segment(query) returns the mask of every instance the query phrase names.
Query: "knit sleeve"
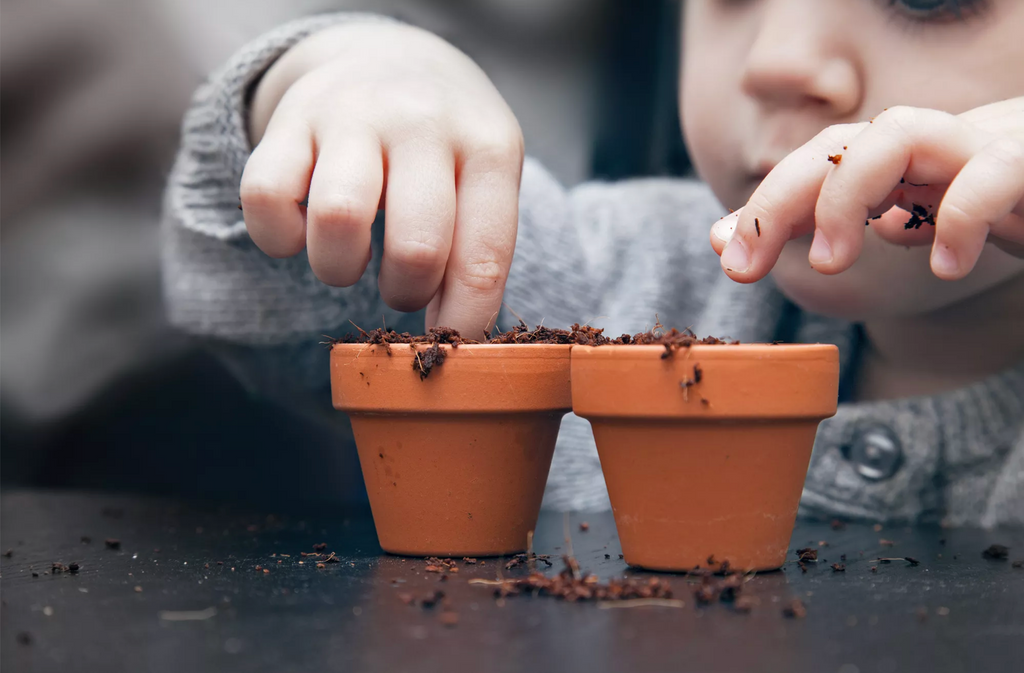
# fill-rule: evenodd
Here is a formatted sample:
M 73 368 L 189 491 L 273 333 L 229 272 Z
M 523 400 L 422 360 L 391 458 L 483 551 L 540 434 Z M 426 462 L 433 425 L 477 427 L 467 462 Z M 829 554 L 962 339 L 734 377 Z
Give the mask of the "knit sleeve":
M 371 268 L 357 284 L 348 288 L 331 288 L 321 283 L 312 273 L 305 253 L 283 260 L 271 259 L 259 250 L 248 236 L 239 206 L 239 190 L 242 173 L 252 149 L 247 134 L 248 95 L 252 86 L 282 53 L 311 34 L 340 23 L 389 21 L 372 15 L 339 13 L 315 16 L 288 23 L 246 45 L 198 89 L 183 122 L 180 148 L 165 191 L 162 225 L 162 258 L 165 295 L 170 322 L 184 332 L 221 341 L 254 346 L 285 345 L 301 341 L 311 343 L 322 334 L 343 331 L 349 320 L 398 321 L 393 311 L 383 306 L 376 288 L 376 269 Z M 375 237 L 375 260 L 380 260 L 379 231 Z

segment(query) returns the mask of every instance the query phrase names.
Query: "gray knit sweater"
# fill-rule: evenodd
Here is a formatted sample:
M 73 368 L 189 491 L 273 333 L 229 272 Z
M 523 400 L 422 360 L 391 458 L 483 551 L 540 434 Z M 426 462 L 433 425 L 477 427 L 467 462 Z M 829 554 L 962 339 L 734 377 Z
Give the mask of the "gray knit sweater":
M 163 228 L 165 285 L 171 320 L 182 329 L 209 340 L 248 385 L 297 408 L 330 410 L 329 371 L 321 334 L 342 335 L 354 323 L 422 330 L 422 317 L 399 314 L 384 305 L 375 286 L 382 241 L 380 223 L 374 227 L 372 267 L 357 285 L 342 289 L 325 286 L 312 275 L 305 253 L 284 261 L 268 258 L 252 244 L 237 206 L 241 173 L 251 150 L 246 131 L 246 94 L 252 84 L 278 56 L 306 35 L 343 20 L 380 20 L 358 15 L 323 15 L 288 24 L 246 46 L 200 88 L 184 121 L 181 148 L 167 187 Z M 856 363 L 857 331 L 854 325 L 800 312 L 767 281 L 742 286 L 725 277 L 708 242 L 708 229 L 723 211 L 705 185 L 694 181 L 661 178 L 586 184 L 567 191 L 539 165 L 527 159 L 522 180 L 518 241 L 504 300 L 528 322 L 556 326 L 588 321 L 616 334 L 649 328 L 657 315 L 665 325 L 691 326 L 700 334 L 726 335 L 745 341 L 830 342 L 840 346 L 845 380 Z M 802 500 L 803 514 L 911 521 L 942 520 L 952 524 L 1024 524 L 1024 363 L 971 386 L 934 396 L 866 403 L 841 403 L 837 415 L 820 426 Z M 607 496 L 589 424 L 570 414 L 563 423 L 545 497 L 545 507 L 582 510 L 608 508 Z M 339 439 L 351 440 L 344 419 L 338 419 Z

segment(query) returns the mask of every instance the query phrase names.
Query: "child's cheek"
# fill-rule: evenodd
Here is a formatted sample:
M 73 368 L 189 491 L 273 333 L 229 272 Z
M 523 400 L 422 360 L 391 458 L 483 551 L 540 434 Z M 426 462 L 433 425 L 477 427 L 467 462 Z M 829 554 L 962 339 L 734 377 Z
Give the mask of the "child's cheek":
M 684 140 L 699 177 L 709 185 L 720 202 L 728 208 L 739 209 L 750 195 L 743 193 L 743 170 L 738 138 L 731 128 L 726 91 L 713 91 L 702 75 L 692 75 L 681 82 L 680 111 Z

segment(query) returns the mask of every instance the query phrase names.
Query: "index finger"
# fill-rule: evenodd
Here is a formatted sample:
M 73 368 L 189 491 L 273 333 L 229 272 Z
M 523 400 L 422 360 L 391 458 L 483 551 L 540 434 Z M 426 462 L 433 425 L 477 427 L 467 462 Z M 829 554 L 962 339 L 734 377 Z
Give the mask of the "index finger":
M 456 223 L 451 250 L 438 302 L 436 324 L 455 328 L 468 338 L 482 338 L 484 330 L 490 329 L 500 308 L 515 246 L 518 222 L 519 169 L 514 165 L 481 167 L 468 161 L 462 168 L 457 183 Z
M 776 262 L 784 246 L 789 240 L 812 232 L 814 228 L 814 212 L 821 187 L 834 164 L 835 157 L 842 154 L 843 146 L 867 124 L 847 124 L 828 127 L 807 143 L 790 154 L 777 165 L 762 182 L 741 210 L 735 231 L 722 253 L 721 264 L 726 273 L 734 280 L 745 283 L 755 282 L 768 274 Z

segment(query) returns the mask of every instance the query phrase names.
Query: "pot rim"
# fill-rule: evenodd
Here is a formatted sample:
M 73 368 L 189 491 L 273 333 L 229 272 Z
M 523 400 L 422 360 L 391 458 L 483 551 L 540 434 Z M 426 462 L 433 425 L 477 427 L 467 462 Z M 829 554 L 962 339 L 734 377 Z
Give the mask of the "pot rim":
M 823 419 L 836 414 L 838 395 L 839 354 L 837 346 L 830 344 L 763 344 L 699 345 L 680 348 L 667 358 L 662 345 L 573 347 L 571 371 L 573 411 L 579 416 L 592 421 L 713 422 L 783 421 L 801 419 Z
M 474 357 L 492 358 L 515 357 L 544 358 L 569 358 L 572 344 L 461 344 L 457 346 L 450 344 L 439 344 L 442 349 L 455 352 L 470 352 Z M 386 356 L 389 349 L 400 352 L 404 349 L 422 351 L 432 347 L 432 343 L 396 343 L 386 344 L 389 348 L 384 348 L 385 344 L 361 343 L 336 343 L 331 346 L 332 355 L 338 350 L 341 357 L 348 356 L 355 350 L 359 358 L 363 353 Z
M 702 358 L 727 359 L 747 359 L 754 355 L 766 355 L 780 359 L 798 359 L 838 351 L 837 345 L 824 343 L 806 344 L 752 342 L 735 344 L 697 344 L 679 347 L 674 353 L 697 353 Z M 574 355 L 586 357 L 599 357 L 629 360 L 633 359 L 650 360 L 653 354 L 665 353 L 665 347 L 661 345 L 612 344 L 597 346 L 573 345 Z
M 415 372 L 416 354 L 424 353 L 432 344 L 390 344 L 390 351 L 377 344 L 339 344 L 332 347 L 331 360 L 332 401 L 335 408 L 353 414 L 450 415 L 564 414 L 571 410 L 571 346 L 558 344 L 467 344 L 456 347 L 441 343 L 446 356 L 443 364 L 435 366 L 425 378 Z

